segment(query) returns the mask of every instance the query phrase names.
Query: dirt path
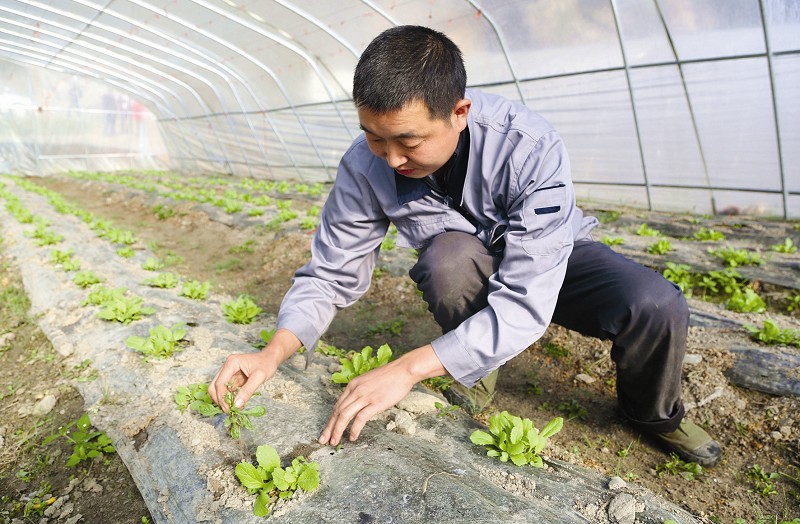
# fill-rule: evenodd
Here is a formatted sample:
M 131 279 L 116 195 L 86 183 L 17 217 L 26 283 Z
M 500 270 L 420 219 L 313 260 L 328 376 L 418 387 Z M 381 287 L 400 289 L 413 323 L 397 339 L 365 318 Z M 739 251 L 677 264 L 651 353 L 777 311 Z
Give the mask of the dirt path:
M 663 471 L 669 458 L 624 424 L 615 412 L 613 364 L 609 361 L 609 343 L 579 336 L 553 325 L 542 340 L 508 363 L 503 369 L 498 393 L 488 411 L 477 417 L 484 420 L 492 411 L 505 409 L 541 424 L 556 415 L 572 418 L 552 445 L 551 456 L 640 484 L 681 505 L 706 522 L 784 522 L 800 517 L 800 424 L 797 420 L 800 404 L 798 397 L 775 397 L 731 385 L 723 373 L 734 360 L 729 348 L 755 345 L 742 329 L 728 325 L 720 327 L 692 326 L 684 382 L 685 401 L 696 406 L 689 411 L 691 418 L 707 428 L 722 444 L 727 455 L 720 466 L 693 479 Z M 55 178 L 38 181 L 82 208 L 136 233 L 140 241 L 185 277 L 212 281 L 216 288 L 231 294 L 248 293 L 269 313 L 275 314 L 295 269 L 308 259 L 310 233 L 297 226 L 297 220 L 275 227 L 239 212 L 231 216 L 210 206 L 172 200 L 138 190 L 101 183 Z M 712 244 L 683 239 L 703 227 L 726 232 L 729 245 L 765 250 L 789 237 L 800 244 L 800 233 L 793 223 L 747 219 L 742 217 L 704 218 L 626 210 L 615 220 L 602 224 L 595 237 L 618 236 L 625 242 L 614 248 L 660 270 L 669 261 L 691 263 L 693 267 L 722 269 L 719 262 L 705 252 Z M 404 257 L 388 249 L 387 270 L 376 276 L 372 288 L 358 304 L 340 314 L 325 337 L 327 342 L 347 350 L 386 343 L 399 350 L 417 347 L 439 334 L 409 278 L 400 272 Z M 793 292 L 786 287 L 799 281 L 798 254 L 770 253 L 766 265 L 742 271 L 767 298 L 772 318 L 783 328 L 800 329 L 797 312 L 786 314 L 786 305 Z M 645 222 L 665 234 L 677 249 L 664 257 L 643 253 L 653 240 L 631 232 Z M 691 307 L 739 323 L 761 324 L 765 315 L 727 312 L 721 305 L 691 298 Z M 305 210 L 323 200 L 294 195 L 294 208 Z M 753 466 L 778 476 L 756 485 Z M 158 205 L 174 213 L 160 220 Z M 607 210 L 593 207 L 600 216 L 612 218 Z

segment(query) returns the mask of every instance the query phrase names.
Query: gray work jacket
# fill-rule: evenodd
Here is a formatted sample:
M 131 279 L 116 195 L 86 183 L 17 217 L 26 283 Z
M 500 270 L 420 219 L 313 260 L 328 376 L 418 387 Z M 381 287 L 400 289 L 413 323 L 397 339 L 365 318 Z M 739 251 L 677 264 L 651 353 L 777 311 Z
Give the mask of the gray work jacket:
M 431 342 L 435 352 L 448 372 L 458 381 L 469 387 L 537 340 L 543 334 L 552 317 L 574 240 L 588 239 L 597 219 L 584 215 L 576 205 L 568 158 L 563 142 L 547 121 L 526 107 L 494 95 L 468 89 L 466 96 L 472 103 L 468 118 L 470 145 L 462 204 L 480 224 L 477 228 L 460 213 L 429 192 L 420 195 L 399 194 L 394 172 L 384 159 L 372 155 L 363 134 L 356 139 L 341 160 L 333 187 L 322 212 L 320 225 L 311 244 L 312 261 L 298 270 L 278 314 L 278 326 L 294 333 L 311 352 L 339 309 L 350 305 L 367 291 L 382 240 L 392 222 L 398 230 L 398 246 L 423 248 L 437 235 L 446 231 L 460 231 L 477 235 L 487 245 L 494 225 L 506 224 L 505 247 L 499 269 L 489 280 L 488 306 L 463 322 L 460 326 Z

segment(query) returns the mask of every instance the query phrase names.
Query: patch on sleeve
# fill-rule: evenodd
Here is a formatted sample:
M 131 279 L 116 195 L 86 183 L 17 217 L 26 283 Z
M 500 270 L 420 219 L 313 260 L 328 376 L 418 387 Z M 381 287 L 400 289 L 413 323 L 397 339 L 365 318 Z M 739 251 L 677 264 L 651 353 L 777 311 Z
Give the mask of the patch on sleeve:
M 550 214 L 558 212 L 561 208 L 560 206 L 551 206 L 547 207 L 535 208 L 534 211 L 536 215 Z

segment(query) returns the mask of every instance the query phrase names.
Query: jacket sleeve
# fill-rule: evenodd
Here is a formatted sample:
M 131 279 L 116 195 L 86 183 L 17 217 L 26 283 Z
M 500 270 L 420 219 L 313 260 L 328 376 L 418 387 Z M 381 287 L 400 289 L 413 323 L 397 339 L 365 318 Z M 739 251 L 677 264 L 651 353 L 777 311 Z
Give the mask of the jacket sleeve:
M 372 191 L 362 174 L 354 172 L 346 154 L 339 166 L 335 182 L 321 213 L 320 224 L 311 242 L 311 260 L 295 273 L 291 287 L 283 299 L 278 316 L 278 327 L 288 329 L 298 337 L 306 348 L 313 352 L 321 335 L 326 331 L 338 309 L 349 306 L 368 290 L 381 242 L 387 231 L 389 222 L 379 207 Z
M 444 366 L 455 379 L 469 387 L 519 353 L 541 337 L 551 320 L 573 245 L 572 220 L 576 208 L 568 158 L 564 146 L 557 134 L 551 132 L 538 139 L 516 173 L 516 182 L 511 185 L 508 203 L 508 228 L 505 235 L 506 244 L 499 270 L 489 278 L 488 306 L 467 319 L 458 327 L 432 342 L 434 350 Z

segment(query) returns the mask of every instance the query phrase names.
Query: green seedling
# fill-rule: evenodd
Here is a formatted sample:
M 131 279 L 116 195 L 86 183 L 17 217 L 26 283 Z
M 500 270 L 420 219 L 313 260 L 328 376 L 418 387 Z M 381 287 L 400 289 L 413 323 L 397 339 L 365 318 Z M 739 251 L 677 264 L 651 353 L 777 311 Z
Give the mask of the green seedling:
M 791 312 L 795 310 L 800 310 L 800 291 L 795 291 L 794 295 L 790 296 L 787 300 L 786 308 L 787 312 Z
M 300 219 L 300 229 L 308 231 L 313 230 L 317 228 L 319 224 L 319 220 L 315 217 L 306 216 Z
M 103 308 L 97 315 L 100 319 L 128 324 L 133 321 L 141 319 L 142 315 L 149 315 L 155 313 L 155 309 L 150 307 L 144 307 L 142 298 L 135 296 L 128 297 L 126 296 L 114 295 L 101 304 Z
M 170 207 L 160 204 L 153 208 L 154 213 L 155 213 L 158 220 L 165 220 L 175 215 L 176 211 Z
M 648 224 L 642 223 L 635 232 L 638 236 L 655 237 L 662 236 L 662 233 L 648 226 Z
M 621 217 L 621 212 L 617 210 L 599 210 L 595 213 L 600 223 L 611 223 L 616 221 Z
M 225 199 L 222 204 L 222 206 L 227 213 L 230 214 L 236 213 L 242 211 L 244 207 L 243 203 L 232 199 Z
M 750 332 L 752 338 L 765 344 L 772 345 L 793 345 L 800 348 L 800 332 L 789 328 L 782 329 L 773 321 L 769 319 L 765 319 L 763 323 L 763 327 L 760 329 L 750 325 L 744 325 L 745 329 Z
M 693 462 L 686 462 L 679 458 L 677 454 L 671 452 L 670 456 L 671 458 L 663 464 L 656 465 L 656 472 L 661 476 L 667 473 L 680 476 L 687 480 L 693 480 L 704 473 L 702 466 Z
M 367 329 L 367 333 L 375 335 L 389 334 L 400 335 L 402 329 L 405 325 L 407 321 L 400 319 L 396 319 L 391 321 L 381 321 L 372 326 Z
M 434 406 L 437 410 L 437 417 L 448 417 L 454 419 L 458 419 L 454 412 L 459 409 L 459 405 L 446 405 L 440 402 L 435 402 Z
M 228 254 L 251 254 L 255 252 L 255 241 L 252 239 L 248 239 L 238 246 L 233 246 L 228 249 Z
M 762 298 L 754 291 L 749 287 L 744 289 L 744 292 L 737 289 L 731 296 L 726 305 L 727 310 L 739 312 L 745 312 L 762 313 L 766 311 L 766 305 Z
M 240 462 L 235 469 L 236 476 L 251 495 L 257 495 L 253 509 L 254 515 L 263 517 L 269 513 L 269 505 L 280 499 L 291 498 L 297 489 L 309 492 L 316 490 L 319 486 L 320 481 L 319 472 L 319 464 L 307 461 L 304 457 L 300 456 L 294 459 L 289 467 L 284 469 L 280 465 L 280 458 L 275 449 L 267 445 L 257 446 L 256 454 L 257 466 L 247 462 Z
M 143 284 L 153 287 L 168 289 L 177 287 L 180 281 L 179 276 L 170 272 L 159 273 L 156 277 L 150 278 L 145 280 Z
M 118 255 L 124 258 L 131 258 L 135 255 L 135 251 L 132 247 L 128 246 L 121 248 L 116 251 L 117 255 Z
M 242 428 L 250 430 L 253 429 L 251 417 L 260 417 L 265 415 L 267 409 L 263 406 L 254 406 L 248 409 L 236 407 L 234 403 L 236 396 L 236 391 L 228 391 L 225 397 L 225 401 L 229 407 L 229 414 L 225 421 L 225 426 L 229 428 L 230 434 L 233 439 L 238 439 Z
M 738 289 L 740 292 L 743 288 L 742 283 L 744 280 L 739 272 L 732 267 L 728 267 L 721 271 L 709 271 L 706 275 L 702 275 L 698 284 L 699 287 L 703 287 L 705 283 L 709 281 L 714 283 L 714 293 L 721 293 L 725 295 L 733 295 Z
M 783 243 L 778 244 L 771 246 L 771 250 L 776 252 L 789 254 L 797 252 L 797 247 L 793 243 L 792 239 L 787 237 Z
M 256 305 L 250 297 L 246 295 L 239 295 L 236 300 L 223 304 L 222 307 L 226 319 L 230 322 L 236 324 L 250 324 L 261 311 L 262 313 L 262 309 Z
M 663 272 L 664 277 L 678 286 L 687 298 L 692 296 L 692 290 L 694 286 L 692 274 L 689 271 L 689 266 L 684 264 L 678 264 L 671 262 L 666 263 L 666 268 Z
M 341 349 L 329 344 L 320 341 L 317 346 L 316 351 L 321 354 L 338 358 L 345 358 L 347 353 L 345 350 Z
M 321 213 L 321 209 L 319 206 L 315 205 L 309 208 L 305 214 L 309 217 L 319 217 L 320 213 Z
M 724 248 L 712 249 L 708 250 L 709 254 L 721 259 L 728 267 L 736 267 L 746 265 L 759 265 L 763 263 L 763 259 L 759 253 L 742 249 L 738 250 L 731 247 L 726 247 Z
M 716 231 L 712 229 L 708 229 L 704 227 L 701 227 L 700 230 L 694 233 L 692 239 L 699 241 L 720 241 L 725 240 L 725 236 L 722 232 Z
M 442 392 L 447 390 L 453 385 L 455 381 L 452 377 L 440 376 L 438 377 L 432 377 L 428 379 L 423 380 L 422 383 L 431 388 Z
M 570 421 L 576 418 L 583 419 L 587 416 L 587 411 L 580 403 L 573 399 L 569 399 L 571 400 L 559 403 L 556 409 L 567 417 L 567 421 Z
M 65 263 L 72 260 L 74 253 L 73 249 L 71 248 L 65 250 L 57 250 L 55 249 L 50 251 L 50 259 L 52 263 L 57 265 Z
M 612 237 L 608 235 L 604 235 L 601 239 L 602 243 L 610 247 L 612 247 L 616 245 L 620 245 L 624 244 L 624 239 L 621 237 Z
M 502 463 L 511 460 L 517 467 L 529 464 L 535 467 L 543 467 L 544 464 L 540 454 L 547 444 L 549 439 L 563 428 L 563 418 L 555 417 L 540 431 L 534 427 L 533 422 L 529 419 L 510 415 L 506 410 L 489 418 L 489 433 L 479 430 L 474 431 L 469 438 L 474 444 L 486 446 L 488 456 L 498 458 Z
M 70 259 L 61 264 L 62 268 L 65 272 L 72 272 L 80 270 L 81 264 L 79 260 L 74 259 Z
M 179 344 L 184 338 L 186 334 L 186 330 L 182 328 L 182 324 L 176 324 L 171 328 L 161 325 L 151 329 L 147 338 L 132 336 L 128 337 L 125 341 L 126 346 L 144 355 L 145 360 L 153 359 L 160 360 L 171 357 L 176 352 L 180 352 L 184 348 Z
M 208 385 L 203 383 L 197 383 L 177 388 L 174 399 L 179 411 L 194 411 L 205 417 L 212 417 L 223 412 L 212 400 L 208 392 Z M 239 439 L 241 432 L 241 428 L 252 430 L 253 426 L 250 417 L 260 417 L 265 415 L 267 409 L 263 406 L 257 406 L 247 409 L 238 409 L 234 403 L 236 392 L 229 389 L 224 398 L 229 407 L 229 413 L 224 423 L 232 438 Z M 260 393 L 254 393 L 253 397 L 258 396 Z
M 48 231 L 45 225 L 37 224 L 33 232 L 27 235 L 35 239 L 38 246 L 54 245 L 62 241 L 64 237 L 62 235 Z
M 105 286 L 96 286 L 81 303 L 82 306 L 91 305 L 102 305 L 118 297 L 122 299 L 127 291 L 124 287 L 112 289 Z
M 85 271 L 77 272 L 73 277 L 73 282 L 78 286 L 85 289 L 95 284 L 102 282 L 103 280 L 92 272 L 90 269 Z
M 776 481 L 780 478 L 780 474 L 775 472 L 771 473 L 766 472 L 757 464 L 750 467 L 745 474 L 753 489 L 751 491 L 758 493 L 764 498 L 778 493 L 776 486 Z
M 251 217 L 261 216 L 264 214 L 264 210 L 260 208 L 251 208 L 247 210 L 247 215 Z
M 347 384 L 354 378 L 379 367 L 389 362 L 392 357 L 392 351 L 388 344 L 384 344 L 378 348 L 377 355 L 373 357 L 373 347 L 367 346 L 359 353 L 353 353 L 352 359 L 344 358 L 339 358 L 343 369 L 339 372 L 333 373 L 331 378 L 334 383 L 341 384 Z
M 194 300 L 205 300 L 211 287 L 211 282 L 201 282 L 197 280 L 190 281 L 187 281 L 182 284 L 181 295 Z
M 646 247 L 646 251 L 651 254 L 662 255 L 667 253 L 673 250 L 672 246 L 668 240 L 661 238 L 655 244 L 651 244 Z
M 263 342 L 264 346 L 270 342 L 278 329 L 274 328 L 273 329 L 265 330 L 261 330 L 259 334 L 261 339 Z
M 112 453 L 116 451 L 110 439 L 105 433 L 98 431 L 90 431 L 91 424 L 88 414 L 84 414 L 83 416 L 65 427 L 60 428 L 59 432 L 46 438 L 43 442 L 43 446 L 60 437 L 63 437 L 73 444 L 73 452 L 67 461 L 67 466 L 73 467 L 79 464 L 80 462 L 98 457 L 106 453 Z M 76 429 L 71 434 L 69 431 L 74 425 Z
M 391 235 L 387 235 L 382 241 L 380 246 L 382 251 L 389 251 L 395 249 L 396 245 L 396 236 Z
M 553 342 L 548 341 L 543 343 L 542 346 L 543 349 L 551 358 L 558 359 L 569 357 L 571 353 L 568 348 L 563 347 Z
M 165 265 L 156 258 L 152 257 L 148 257 L 141 267 L 145 270 L 150 271 L 156 271 L 163 268 Z

